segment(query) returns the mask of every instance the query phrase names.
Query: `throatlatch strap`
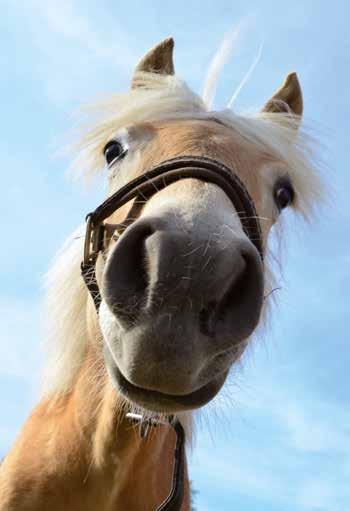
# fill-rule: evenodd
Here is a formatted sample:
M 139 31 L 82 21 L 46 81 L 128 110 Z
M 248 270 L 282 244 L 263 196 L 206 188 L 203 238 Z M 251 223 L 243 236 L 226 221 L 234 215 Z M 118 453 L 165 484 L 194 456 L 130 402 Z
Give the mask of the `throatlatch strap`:
M 170 422 L 176 434 L 176 444 L 174 454 L 174 461 L 172 485 L 170 493 L 166 499 L 161 505 L 157 507 L 155 511 L 180 511 L 183 502 L 184 494 L 185 470 L 185 453 L 184 449 L 185 439 L 185 432 L 180 422 L 177 418 L 174 422 Z
M 146 439 L 150 428 L 168 425 L 172 427 L 176 435 L 176 442 L 174 452 L 174 460 L 172 482 L 170 493 L 160 506 L 159 505 L 154 511 L 180 511 L 183 501 L 184 496 L 185 476 L 185 432 L 182 425 L 179 420 L 172 415 L 166 417 L 166 420 L 160 420 L 156 418 L 152 418 L 146 419 L 140 414 L 128 412 L 125 416 L 132 422 L 139 425 L 140 438 L 144 440 Z

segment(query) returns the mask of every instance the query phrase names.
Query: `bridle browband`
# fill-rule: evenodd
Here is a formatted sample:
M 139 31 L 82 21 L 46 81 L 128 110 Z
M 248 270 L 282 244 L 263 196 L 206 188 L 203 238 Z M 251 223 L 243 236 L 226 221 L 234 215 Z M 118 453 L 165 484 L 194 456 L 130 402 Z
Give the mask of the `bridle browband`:
M 116 211 L 130 201 L 134 200 L 132 210 L 140 214 L 143 204 L 159 191 L 180 180 L 192 178 L 217 185 L 224 191 L 231 201 L 237 213 L 244 231 L 263 259 L 263 247 L 261 230 L 255 207 L 251 197 L 246 187 L 232 170 L 217 160 L 201 156 L 182 156 L 164 161 L 132 180 L 109 197 L 85 218 L 87 222 L 84 249 L 84 256 L 81 266 L 82 277 L 94 302 L 97 313 L 101 302 L 101 296 L 96 277 L 96 264 L 99 254 L 107 248 L 106 233 L 108 225 L 103 222 Z M 176 436 L 172 488 L 169 496 L 155 511 L 179 511 L 182 505 L 184 490 L 184 446 L 185 434 L 180 422 L 176 419 L 168 417 L 168 422 L 174 429 Z M 116 228 L 119 234 L 136 219 L 129 211 L 128 220 L 122 227 Z M 150 425 L 155 425 L 154 419 Z

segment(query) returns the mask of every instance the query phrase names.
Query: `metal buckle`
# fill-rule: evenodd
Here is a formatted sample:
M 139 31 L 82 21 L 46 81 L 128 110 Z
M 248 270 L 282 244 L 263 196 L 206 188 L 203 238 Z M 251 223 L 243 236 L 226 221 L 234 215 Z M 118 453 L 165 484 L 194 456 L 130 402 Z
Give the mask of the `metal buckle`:
M 99 251 L 103 248 L 104 225 L 100 224 L 94 227 L 92 214 L 91 213 L 86 216 L 86 230 L 84 246 L 83 265 L 94 264 L 97 258 Z
M 127 414 L 126 412 L 126 417 L 132 422 L 139 425 L 140 429 L 139 430 L 140 438 L 142 439 L 146 438 L 151 427 L 156 427 L 161 424 L 163 425 L 167 425 L 168 423 L 167 421 L 163 421 L 159 419 L 151 418 L 145 419 L 143 415 L 135 413 L 129 412 Z
M 91 214 L 88 214 L 86 218 L 86 230 L 84 246 L 83 264 L 88 265 L 91 261 L 92 254 L 91 249 L 93 243 L 92 242 L 93 225 L 92 216 Z

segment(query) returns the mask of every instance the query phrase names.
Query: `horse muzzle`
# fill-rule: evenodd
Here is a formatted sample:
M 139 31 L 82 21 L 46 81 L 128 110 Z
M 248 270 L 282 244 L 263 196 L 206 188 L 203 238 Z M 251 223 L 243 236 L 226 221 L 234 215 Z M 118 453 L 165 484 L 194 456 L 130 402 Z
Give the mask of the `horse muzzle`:
M 110 375 L 120 391 L 130 400 L 152 410 L 169 412 L 201 406 L 213 398 L 222 386 L 232 363 L 239 358 L 259 320 L 263 302 L 263 267 L 260 228 L 250 196 L 238 179 L 225 167 L 212 160 L 191 157 L 167 162 L 155 170 L 155 177 L 163 177 L 156 186 L 149 187 L 149 180 L 143 180 L 150 193 L 145 210 L 118 238 L 114 246 L 110 246 L 101 284 L 102 307 L 100 311 L 100 322 L 106 344 L 106 362 Z M 211 236 L 222 228 L 222 218 L 214 211 L 206 211 L 213 232 L 208 232 L 209 221 L 192 217 L 187 211 L 183 216 L 188 221 L 181 225 L 181 213 L 174 211 L 172 207 L 147 211 L 149 199 L 184 178 L 196 178 L 198 187 L 206 180 L 216 185 L 212 192 L 222 194 L 221 200 L 227 200 L 229 210 L 234 206 L 232 213 L 239 225 L 239 233 L 229 229 L 225 236 Z M 99 218 L 116 209 L 112 197 L 96 210 Z M 171 175 L 172 169 L 175 161 L 176 172 Z

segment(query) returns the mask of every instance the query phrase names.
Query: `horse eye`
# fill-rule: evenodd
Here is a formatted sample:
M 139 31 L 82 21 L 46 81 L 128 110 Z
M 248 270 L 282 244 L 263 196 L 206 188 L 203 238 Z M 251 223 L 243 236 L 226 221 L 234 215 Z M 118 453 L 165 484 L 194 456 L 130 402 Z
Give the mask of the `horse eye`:
M 104 156 L 107 164 L 109 166 L 117 160 L 125 156 L 127 152 L 127 151 L 120 142 L 119 142 L 115 140 L 110 140 L 106 145 L 103 152 L 104 152 Z
M 291 183 L 288 179 L 284 179 L 277 182 L 274 188 L 274 199 L 277 206 L 279 210 L 281 210 L 292 204 L 295 194 L 294 190 Z

